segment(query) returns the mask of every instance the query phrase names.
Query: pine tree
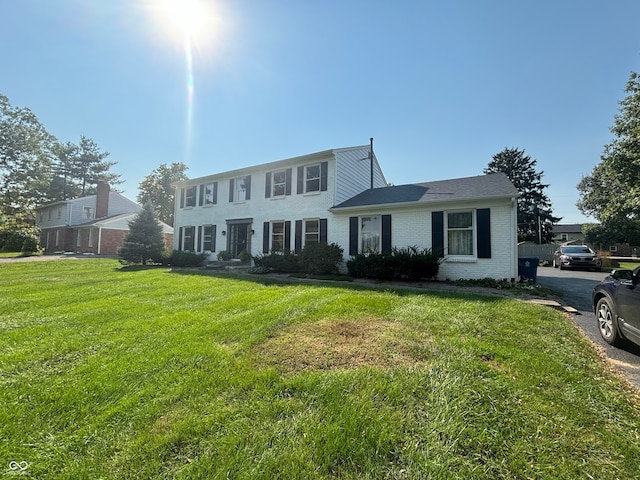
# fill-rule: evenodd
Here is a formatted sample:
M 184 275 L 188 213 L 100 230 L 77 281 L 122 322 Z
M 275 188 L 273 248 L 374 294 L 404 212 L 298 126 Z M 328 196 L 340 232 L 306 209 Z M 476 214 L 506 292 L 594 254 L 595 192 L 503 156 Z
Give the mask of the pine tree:
M 129 231 L 124 240 L 123 246 L 118 250 L 118 255 L 125 263 L 146 265 L 150 261 L 159 259 L 165 247 L 163 229 L 159 222 L 151 205 L 147 203 L 143 207 L 141 211 L 129 222 Z
M 529 156 L 522 150 L 506 148 L 495 156 L 484 171 L 485 174 L 501 172 L 505 173 L 519 192 L 517 220 L 518 224 L 518 241 L 532 241 L 538 243 L 549 243 L 553 237 L 553 225 L 562 219 L 552 215 L 551 203 L 544 191 L 549 185 L 540 182 L 544 172 L 536 172 L 535 167 L 537 162 Z

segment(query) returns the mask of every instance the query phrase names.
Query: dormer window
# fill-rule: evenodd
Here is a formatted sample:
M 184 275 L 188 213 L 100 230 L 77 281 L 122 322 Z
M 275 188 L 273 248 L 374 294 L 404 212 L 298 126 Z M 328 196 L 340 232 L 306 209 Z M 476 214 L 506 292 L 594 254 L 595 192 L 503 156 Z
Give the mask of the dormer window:
M 84 207 L 83 214 L 83 218 L 87 220 L 94 219 L 95 211 L 93 207 Z

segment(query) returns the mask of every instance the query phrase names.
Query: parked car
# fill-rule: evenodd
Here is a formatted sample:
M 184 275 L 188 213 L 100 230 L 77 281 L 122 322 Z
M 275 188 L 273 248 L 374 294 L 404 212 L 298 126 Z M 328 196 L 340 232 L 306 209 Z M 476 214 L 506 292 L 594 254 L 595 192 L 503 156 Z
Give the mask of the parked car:
M 601 336 L 608 343 L 615 346 L 623 346 L 628 340 L 640 346 L 640 266 L 633 270 L 615 270 L 595 287 L 592 294 L 593 307 Z
M 560 247 L 554 252 L 553 261 L 553 267 L 562 269 L 581 268 L 600 271 L 602 266 L 602 260 L 592 249 L 585 245 L 566 245 Z

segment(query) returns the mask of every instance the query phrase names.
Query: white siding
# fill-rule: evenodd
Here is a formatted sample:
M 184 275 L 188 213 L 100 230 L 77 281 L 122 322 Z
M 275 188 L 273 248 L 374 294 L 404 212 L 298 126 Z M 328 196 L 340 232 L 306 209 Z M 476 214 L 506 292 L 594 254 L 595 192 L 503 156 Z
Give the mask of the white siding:
M 336 189 L 335 204 L 337 205 L 370 188 L 371 184 L 371 163 L 369 157 L 370 147 L 360 147 L 362 148 L 337 151 L 336 156 L 337 171 L 336 180 Z M 374 151 L 374 160 L 373 164 L 374 174 L 374 188 L 388 186 L 377 161 Z

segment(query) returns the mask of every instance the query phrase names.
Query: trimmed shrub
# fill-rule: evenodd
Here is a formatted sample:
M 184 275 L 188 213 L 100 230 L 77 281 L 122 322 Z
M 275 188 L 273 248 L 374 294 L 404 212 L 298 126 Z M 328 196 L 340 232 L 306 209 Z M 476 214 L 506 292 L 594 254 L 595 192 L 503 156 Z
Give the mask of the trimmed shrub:
M 295 273 L 300 271 L 299 269 L 298 258 L 290 251 L 275 251 L 268 254 L 260 255 L 254 258 L 254 263 L 256 267 L 261 267 L 268 272 L 283 273 Z
M 218 251 L 217 258 L 220 261 L 228 261 L 232 259 L 232 256 L 230 252 L 226 250 L 223 250 L 219 252 Z
M 208 254 L 197 254 L 193 252 L 187 251 L 180 251 L 174 250 L 171 256 L 170 265 L 174 267 L 194 267 L 201 266 L 202 264 L 208 256 Z
M 330 244 L 314 244 L 305 246 L 298 257 L 298 262 L 301 271 L 313 275 L 324 275 L 338 273 L 338 267 L 343 259 L 343 249 L 338 245 L 334 243 Z
M 416 246 L 399 249 L 395 247 L 390 254 L 383 254 L 371 253 L 354 255 L 347 263 L 347 268 L 349 275 L 358 278 L 370 278 L 380 280 L 404 279 L 412 281 L 417 281 L 423 278 L 431 279 L 437 276 L 441 259 L 429 249 L 420 250 Z
M 28 256 L 37 255 L 41 253 L 41 249 L 39 241 L 39 237 L 34 233 L 24 236 L 23 243 L 21 249 L 21 255 Z

